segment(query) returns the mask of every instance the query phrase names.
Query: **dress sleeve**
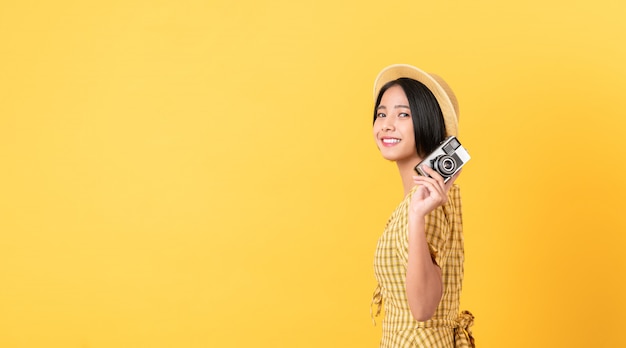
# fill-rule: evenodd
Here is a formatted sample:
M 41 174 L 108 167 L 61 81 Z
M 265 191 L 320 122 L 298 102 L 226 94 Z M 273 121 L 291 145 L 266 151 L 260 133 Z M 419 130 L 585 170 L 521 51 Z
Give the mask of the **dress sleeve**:
M 442 269 L 449 254 L 448 241 L 450 226 L 450 222 L 447 216 L 454 208 L 453 204 L 448 204 L 444 207 L 439 207 L 426 216 L 425 223 L 425 232 L 431 256 L 434 262 Z M 396 249 L 399 257 L 406 267 L 408 260 L 408 220 L 410 196 L 403 202 L 403 205 L 399 212 L 398 220 L 399 225 L 403 227 L 396 232 Z
M 438 208 L 429 214 L 426 218 L 426 236 L 433 259 L 438 266 L 443 269 L 445 267 L 449 257 L 454 251 L 452 250 L 459 247 L 454 241 L 453 243 L 454 235 L 461 234 L 462 228 L 461 203 L 459 186 L 453 185 L 448 194 L 448 202 L 443 206 Z
M 426 216 L 425 223 L 425 232 L 431 255 L 433 262 L 441 268 L 444 268 L 447 259 L 449 255 L 448 239 L 450 228 L 446 214 L 446 213 L 443 207 L 439 207 Z

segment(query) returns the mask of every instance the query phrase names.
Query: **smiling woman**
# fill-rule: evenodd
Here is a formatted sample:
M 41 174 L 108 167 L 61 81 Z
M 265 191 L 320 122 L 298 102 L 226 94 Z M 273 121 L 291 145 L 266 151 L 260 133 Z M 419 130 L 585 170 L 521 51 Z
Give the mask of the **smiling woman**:
M 442 142 L 447 135 L 456 135 L 458 111 L 456 100 L 445 84 L 416 68 L 408 65 L 393 65 L 383 70 L 376 81 L 373 134 L 378 147 L 383 157 L 396 163 L 403 183 L 405 197 L 393 213 L 377 245 L 374 266 L 378 285 L 372 303 L 378 305 L 378 315 L 384 300 L 386 312 L 383 327 L 382 347 L 469 347 L 474 345 L 469 328 L 474 317 L 468 312 L 459 313 L 464 258 L 460 195 L 458 186 L 453 184 L 458 174 L 445 183 L 441 175 L 427 167 L 425 169 L 430 176 L 416 176 L 413 168 Z
M 382 155 L 385 159 L 393 161 L 413 160 L 417 155 L 415 148 L 415 139 L 413 135 L 413 124 L 411 120 L 410 107 L 406 95 L 400 86 L 394 85 L 388 89 L 376 110 L 373 131 Z
M 414 141 L 417 153 L 420 157 L 424 157 L 436 148 L 446 135 L 446 125 L 436 98 L 430 90 L 423 84 L 416 84 L 414 79 L 400 77 L 394 80 L 390 81 L 385 85 L 381 87 L 377 102 L 378 105 L 374 113 L 374 133 L 378 130 L 377 123 L 383 127 L 388 127 L 387 122 L 376 122 L 381 118 L 386 118 L 388 113 L 392 116 L 403 117 L 412 120 L 412 125 L 413 129 L 411 131 L 414 135 L 414 139 L 420 139 L 419 143 Z M 452 129 L 456 129 L 456 120 L 450 120 L 448 126 Z M 432 115 L 437 115 L 437 117 L 429 117 Z M 397 110 L 393 114 L 392 110 Z

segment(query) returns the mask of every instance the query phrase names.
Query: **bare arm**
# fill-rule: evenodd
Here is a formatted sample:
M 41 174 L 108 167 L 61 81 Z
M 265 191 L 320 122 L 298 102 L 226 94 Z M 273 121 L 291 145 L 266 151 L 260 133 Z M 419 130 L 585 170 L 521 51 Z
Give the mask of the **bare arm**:
M 443 292 L 442 271 L 432 260 L 425 232 L 425 218 L 428 213 L 447 202 L 447 193 L 459 174 L 459 172 L 445 184 L 443 178 L 431 169 L 425 169 L 432 178 L 420 176 L 414 177 L 414 181 L 419 186 L 414 193 L 412 198 L 409 212 L 408 251 L 408 262 L 406 280 L 406 293 L 410 310 L 416 321 L 424 321 L 430 319 L 434 314 L 441 300 Z
M 409 246 L 408 255 L 408 264 L 406 280 L 406 291 L 409 307 L 414 318 L 418 321 L 425 321 L 431 318 L 434 314 L 438 306 L 441 299 L 443 290 L 441 269 L 433 262 L 426 239 L 425 232 L 425 221 L 424 216 L 413 218 L 409 220 L 409 231 L 408 242 Z

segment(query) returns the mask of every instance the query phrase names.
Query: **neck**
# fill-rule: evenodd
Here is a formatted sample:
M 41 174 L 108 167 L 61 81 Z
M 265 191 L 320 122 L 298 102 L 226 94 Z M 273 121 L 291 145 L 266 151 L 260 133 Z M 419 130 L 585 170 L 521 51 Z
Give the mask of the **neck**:
M 414 183 L 413 176 L 417 175 L 414 169 L 415 167 L 422 159 L 419 158 L 415 159 L 400 162 L 400 161 L 396 162 L 402 181 L 404 192 L 405 197 L 409 192 L 415 185 Z

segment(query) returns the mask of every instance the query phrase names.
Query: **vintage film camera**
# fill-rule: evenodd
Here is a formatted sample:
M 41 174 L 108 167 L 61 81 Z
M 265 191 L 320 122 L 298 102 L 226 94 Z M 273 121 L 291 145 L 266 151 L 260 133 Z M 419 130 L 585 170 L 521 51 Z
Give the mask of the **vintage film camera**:
M 460 143 L 457 138 L 453 136 L 448 136 L 437 148 L 415 167 L 417 173 L 423 176 L 429 176 L 422 168 L 424 165 L 432 168 L 444 178 L 444 182 L 446 182 L 455 174 L 460 170 L 463 165 L 469 161 L 471 157 L 465 148 Z

